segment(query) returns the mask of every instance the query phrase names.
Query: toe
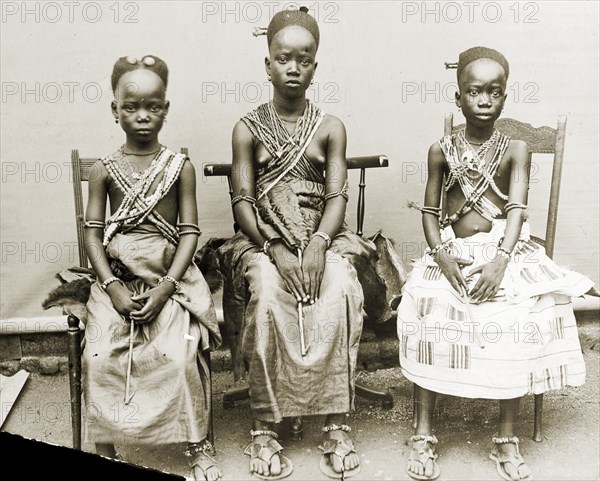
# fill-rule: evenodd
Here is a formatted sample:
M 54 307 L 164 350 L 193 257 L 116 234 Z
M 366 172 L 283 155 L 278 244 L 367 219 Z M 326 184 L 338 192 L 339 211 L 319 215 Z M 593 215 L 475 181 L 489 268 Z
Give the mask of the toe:
M 281 472 L 281 460 L 279 455 L 275 454 L 271 459 L 270 472 L 271 475 L 279 475 Z
M 507 474 L 511 479 L 511 480 L 518 481 L 520 478 L 517 469 L 512 465 L 508 463 L 505 463 L 504 466 L 505 471 Z
M 523 479 L 528 477 L 531 476 L 531 470 L 527 465 L 523 465 L 521 466 L 520 466 L 518 471 L 520 479 Z
M 359 457 L 357 453 L 349 453 L 344 460 L 344 466 L 346 470 L 349 470 L 354 469 L 359 465 L 360 461 Z
M 424 474 L 428 477 L 430 477 L 433 475 L 434 471 L 434 466 L 432 461 L 430 460 L 428 460 L 425 464 Z
M 330 461 L 332 465 L 333 470 L 336 472 L 342 472 L 343 464 L 342 466 L 342 461 L 339 456 L 335 455 L 336 454 L 331 454 L 330 457 Z

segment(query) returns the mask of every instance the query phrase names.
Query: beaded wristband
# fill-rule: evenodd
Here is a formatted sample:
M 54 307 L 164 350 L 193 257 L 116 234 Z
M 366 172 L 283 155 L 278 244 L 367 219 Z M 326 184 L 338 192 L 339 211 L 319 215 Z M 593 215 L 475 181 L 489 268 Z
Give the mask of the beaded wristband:
M 444 249 L 444 250 L 448 248 L 449 242 L 448 241 L 440 243 L 439 243 L 427 253 L 433 258 L 435 257 L 435 256 L 439 251 Z
M 121 281 L 118 277 L 114 276 L 111 276 L 102 282 L 101 287 L 104 291 L 106 291 L 109 285 L 114 282 L 121 282 Z
M 311 237 L 311 239 L 316 236 L 318 236 L 325 240 L 327 250 L 330 246 L 332 241 L 329 235 L 322 231 L 316 231 Z
M 162 284 L 163 282 L 167 281 L 173 284 L 175 288 L 175 293 L 181 292 L 180 291 L 180 285 L 179 281 L 178 281 L 172 277 L 167 275 L 168 276 L 162 276 L 158 278 L 158 285 Z
M 501 247 L 497 247 L 497 254 L 502 256 L 503 257 L 507 258 L 505 259 L 510 259 L 511 257 L 511 252 L 506 249 Z

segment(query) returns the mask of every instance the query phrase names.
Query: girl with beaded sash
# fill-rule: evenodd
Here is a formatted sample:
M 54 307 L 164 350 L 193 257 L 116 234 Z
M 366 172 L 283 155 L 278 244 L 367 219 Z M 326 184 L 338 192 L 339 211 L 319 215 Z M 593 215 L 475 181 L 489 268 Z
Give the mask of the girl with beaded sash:
M 234 215 L 240 230 L 219 249 L 226 273 L 231 271 L 247 296 L 241 319 L 241 352 L 247 367 L 253 417 L 252 442 L 244 453 L 250 456 L 251 474 L 267 479 L 284 477 L 292 473 L 292 464 L 282 451 L 275 428 L 283 419 L 311 415 L 324 415 L 321 468 L 330 477 L 350 476 L 358 472 L 360 459 L 349 436 L 350 428 L 345 422 L 346 414 L 353 408 L 355 367 L 362 324 L 363 293 L 355 270 L 345 256 L 359 255 L 369 260 L 375 254 L 371 245 L 346 229 L 344 222 L 347 194 L 345 153 L 346 135 L 344 126 L 340 120 L 321 111 L 305 95 L 315 73 L 319 31 L 316 21 L 303 8 L 276 13 L 266 30 L 269 52 L 264 64 L 274 92 L 273 100 L 246 115 L 234 126 L 232 175 Z
M 186 156 L 176 153 L 159 143 L 158 136 L 170 107 L 166 97 L 168 67 L 159 57 L 148 55 L 139 60 L 133 57 L 121 57 L 114 65 L 111 81 L 115 99 L 112 103 L 113 115 L 126 134 L 125 145 L 95 164 L 90 175 L 85 227 L 86 248 L 98 281 L 91 286 L 83 356 L 83 384 L 86 407 L 85 428 L 86 438 L 95 443 L 97 454 L 116 458 L 115 445 L 188 443 L 186 454 L 195 479 L 212 481 L 222 477 L 216 462 L 211 456 L 213 449 L 207 437 L 211 397 L 208 367 L 199 349 L 216 349 L 222 342 L 208 285 L 192 260 L 200 231 L 198 227 L 194 167 Z M 111 215 L 104 223 L 107 197 Z
M 461 53 L 458 62 L 456 103 L 466 118 L 466 130 L 443 138 L 430 147 L 428 157 L 428 177 L 422 210 L 424 233 L 429 246 L 423 258 L 416 261 L 403 290 L 403 295 L 398 311 L 398 333 L 400 341 L 400 362 L 403 374 L 416 385 L 417 424 L 407 468 L 408 475 L 416 479 L 434 479 L 439 476 L 433 421 L 436 393 L 465 397 L 498 399 L 500 403 L 500 420 L 490 456 L 500 476 L 508 480 L 530 479 L 531 471 L 521 456 L 515 430 L 519 401 L 522 396 L 585 383 L 585 368 L 570 298 L 583 295 L 592 288 L 593 282 L 578 273 L 559 267 L 546 256 L 543 248 L 531 241 L 525 215 L 529 180 L 527 144 L 499 133 L 494 125 L 504 106 L 509 65 L 504 56 L 491 48 L 475 47 Z M 451 214 L 442 219 L 440 204 L 442 188 L 446 191 L 446 211 Z

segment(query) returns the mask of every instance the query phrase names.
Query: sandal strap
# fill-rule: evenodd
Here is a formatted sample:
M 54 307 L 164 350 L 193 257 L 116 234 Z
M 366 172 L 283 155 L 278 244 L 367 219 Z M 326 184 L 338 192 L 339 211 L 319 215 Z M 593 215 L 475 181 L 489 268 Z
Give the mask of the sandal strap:
M 521 466 L 526 464 L 520 453 L 498 453 L 494 453 L 498 459 L 498 462 L 502 464 L 510 464 L 517 469 Z
M 217 461 L 205 452 L 199 452 L 189 458 L 189 465 L 192 469 L 197 466 L 205 473 L 212 467 L 218 466 Z
M 275 439 L 271 439 L 264 444 L 258 443 L 252 443 L 248 445 L 244 452 L 252 458 L 258 458 L 270 465 L 272 457 L 282 451 L 283 451 L 283 447 Z

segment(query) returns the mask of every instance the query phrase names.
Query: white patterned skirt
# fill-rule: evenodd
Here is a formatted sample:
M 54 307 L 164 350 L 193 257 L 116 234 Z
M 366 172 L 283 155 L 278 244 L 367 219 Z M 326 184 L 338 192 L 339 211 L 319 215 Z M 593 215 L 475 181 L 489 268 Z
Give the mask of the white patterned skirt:
M 400 342 L 400 363 L 403 373 L 409 380 L 426 389 L 445 394 L 473 398 L 510 399 L 529 394 L 537 394 L 567 386 L 577 386 L 585 383 L 585 369 L 571 299 L 584 294 L 592 288 L 593 282 L 580 274 L 556 265 L 545 253 L 542 247 L 530 240 L 528 223 L 524 223 L 520 237 L 496 297 L 484 303 L 467 305 L 465 300 L 454 290 L 433 259 L 427 254 L 415 262 L 404 287 L 402 299 L 398 309 L 398 334 Z M 462 270 L 466 277 L 470 270 L 488 262 L 496 256 L 496 248 L 503 237 L 506 220 L 495 220 L 490 232 L 476 234 L 467 238 L 456 238 L 450 226 L 442 231 L 442 240 L 452 240 L 452 249 L 462 258 L 472 259 L 473 263 Z M 477 274 L 469 282 L 469 290 L 477 283 Z

